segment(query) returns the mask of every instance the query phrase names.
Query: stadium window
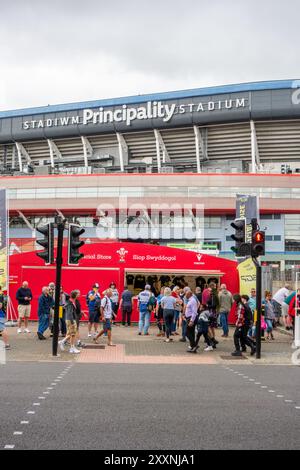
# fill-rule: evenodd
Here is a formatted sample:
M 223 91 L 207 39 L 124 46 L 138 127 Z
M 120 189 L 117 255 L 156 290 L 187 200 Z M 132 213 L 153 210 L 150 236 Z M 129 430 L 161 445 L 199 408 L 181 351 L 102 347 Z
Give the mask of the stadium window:
M 275 235 L 274 237 L 274 241 L 281 241 L 282 237 L 281 239 L 281 235 Z

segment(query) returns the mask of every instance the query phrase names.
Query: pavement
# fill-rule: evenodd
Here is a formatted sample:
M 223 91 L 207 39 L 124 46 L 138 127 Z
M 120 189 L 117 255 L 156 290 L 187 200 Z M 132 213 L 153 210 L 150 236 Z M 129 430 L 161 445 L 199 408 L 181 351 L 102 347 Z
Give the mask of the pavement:
M 0 450 L 49 449 L 159 450 L 165 454 L 168 450 L 235 449 L 300 449 L 300 414 L 299 367 L 261 365 L 251 368 L 243 362 L 233 365 L 147 364 L 100 364 L 23 362 L 13 361 L 0 367 L 1 404 L 0 409 Z
M 230 338 L 221 338 L 222 330 L 217 329 L 217 338 L 219 342 L 217 350 L 207 353 L 203 351 L 204 347 L 203 339 L 201 339 L 199 353 L 191 354 L 186 352 L 188 344 L 179 342 L 180 336 L 174 336 L 173 343 L 165 343 L 162 338 L 156 336 L 158 328 L 151 326 L 149 336 L 138 336 L 136 324 L 130 327 L 113 326 L 113 340 L 117 347 L 108 347 L 106 338 L 102 337 L 99 342 L 106 348 L 83 349 L 80 355 L 75 357 L 66 352 L 59 352 L 59 357 L 52 358 L 52 342 L 48 335 L 47 341 L 39 341 L 36 335 L 36 322 L 30 325 L 31 334 L 23 334 L 17 335 L 17 327 L 8 328 L 10 342 L 12 349 L 6 353 L 6 361 L 39 362 L 39 361 L 60 362 L 98 363 L 133 364 L 141 363 L 148 364 L 222 364 L 242 362 L 249 365 L 261 364 L 272 365 L 292 365 L 291 357 L 293 352 L 291 348 L 292 337 L 283 330 L 274 332 L 275 341 L 262 343 L 262 358 L 257 360 L 248 353 L 244 354 L 242 359 L 235 359 L 230 356 L 233 349 L 233 329 L 230 329 Z M 92 346 L 92 341 L 87 338 L 87 327 L 83 324 L 81 328 L 81 338 L 88 346 Z

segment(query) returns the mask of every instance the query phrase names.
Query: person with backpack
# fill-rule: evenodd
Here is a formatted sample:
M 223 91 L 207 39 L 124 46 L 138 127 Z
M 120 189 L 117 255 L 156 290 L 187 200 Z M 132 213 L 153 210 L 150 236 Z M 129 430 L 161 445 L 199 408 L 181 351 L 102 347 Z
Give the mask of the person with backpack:
M 100 303 L 100 318 L 103 323 L 103 328 L 92 341 L 96 344 L 98 344 L 97 340 L 103 335 L 107 334 L 108 342 L 108 346 L 116 346 L 112 342 L 112 327 L 113 311 L 111 299 L 113 292 L 110 288 L 103 292 L 104 297 L 102 299 Z M 97 305 L 99 305 L 99 301 L 97 301 Z
M 213 351 L 213 349 L 211 341 L 208 334 L 209 325 L 210 313 L 207 307 L 201 304 L 200 307 L 200 314 L 198 318 L 197 325 L 197 334 L 194 348 L 190 349 L 189 352 L 196 353 L 199 348 L 199 343 L 201 336 L 204 336 L 204 339 L 207 345 L 205 349 L 203 350 L 206 352 Z
M 113 281 L 110 285 L 110 289 L 112 290 L 111 304 L 112 302 L 113 315 L 112 324 L 115 325 L 116 325 L 116 320 L 119 307 L 119 292 L 117 288 L 116 289 L 116 285 Z
M 156 322 L 159 332 L 157 335 L 158 337 L 165 336 L 165 328 L 163 316 L 163 308 L 161 304 L 161 301 L 164 296 L 164 292 L 165 288 L 163 287 L 162 287 L 159 295 L 157 296 L 156 301 L 155 316 Z
M 98 308 L 97 310 L 97 302 L 101 301 L 101 296 L 99 292 L 99 287 L 100 287 L 98 283 L 95 283 L 92 288 L 88 293 L 86 297 L 86 300 L 88 308 L 89 315 L 88 328 L 88 338 L 92 337 L 92 329 L 94 325 L 94 335 L 96 336 L 98 332 L 98 327 L 100 320 L 100 313 Z
M 165 331 L 166 337 L 165 342 L 168 343 L 174 339 L 170 338 L 171 335 L 174 319 L 174 314 L 176 303 L 177 302 L 176 298 L 172 296 L 172 292 L 170 288 L 166 287 L 165 289 L 164 287 L 164 295 L 161 300 L 161 307 L 163 311 L 163 317 L 165 325 Z
M 139 320 L 139 330 L 138 334 L 141 335 L 143 331 L 145 336 L 149 336 L 150 318 L 152 309 L 153 310 L 152 306 L 155 307 L 155 298 L 151 291 L 151 287 L 148 283 L 142 292 L 139 293 L 138 298 Z M 152 299 L 153 296 L 153 301 Z

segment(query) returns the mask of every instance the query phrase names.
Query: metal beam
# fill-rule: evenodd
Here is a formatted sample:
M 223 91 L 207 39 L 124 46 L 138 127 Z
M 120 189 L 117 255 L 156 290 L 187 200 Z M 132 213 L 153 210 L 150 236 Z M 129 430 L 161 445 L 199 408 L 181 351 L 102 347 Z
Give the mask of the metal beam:
M 170 163 L 171 161 L 171 160 L 164 142 L 162 137 L 160 131 L 156 129 L 154 129 L 154 131 L 156 142 L 156 146 L 157 154 L 159 151 L 159 157 L 160 155 L 160 150 L 162 153 L 162 163 Z
M 250 120 L 251 138 L 251 151 L 252 173 L 257 173 L 257 170 L 260 166 L 260 159 L 258 146 L 257 139 L 255 124 L 253 120 Z
M 54 158 L 55 156 L 61 159 L 62 159 L 62 157 L 61 153 L 56 145 L 53 140 L 49 139 L 47 139 L 47 141 L 49 148 L 51 164 L 51 167 L 54 168 Z
M 121 133 L 116 133 L 117 138 L 118 142 L 119 152 L 120 162 L 120 166 L 121 172 L 124 172 L 124 169 L 125 165 L 128 165 L 129 159 L 129 151 L 127 143 L 124 137 Z
M 83 136 L 81 136 L 82 145 L 83 145 L 84 159 L 84 163 L 86 170 L 88 167 L 88 157 L 91 157 L 93 153 L 93 149 L 87 137 Z
M 34 232 L 35 230 L 35 229 L 23 213 L 24 212 L 18 211 L 18 215 L 20 216 L 27 226 L 28 228 Z
M 197 173 L 202 173 L 201 166 L 200 158 L 201 140 L 200 130 L 199 130 L 198 126 L 194 125 L 194 127 L 193 125 L 195 137 L 196 155 Z
M 15 142 L 16 146 L 18 155 L 19 167 L 20 172 L 24 171 L 23 170 L 22 156 L 23 157 L 25 157 L 27 161 L 27 163 L 31 164 L 31 159 L 28 153 L 22 144 L 18 142 Z

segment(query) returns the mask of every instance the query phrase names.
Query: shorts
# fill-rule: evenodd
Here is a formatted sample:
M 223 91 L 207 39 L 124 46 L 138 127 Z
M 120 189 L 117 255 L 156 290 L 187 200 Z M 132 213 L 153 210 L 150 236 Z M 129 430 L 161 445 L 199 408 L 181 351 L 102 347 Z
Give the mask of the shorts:
M 76 321 L 66 320 L 67 332 L 67 336 L 76 336 L 77 332 L 77 326 Z
M 288 314 L 289 310 L 289 305 L 284 302 L 283 301 L 281 312 L 282 310 L 282 316 L 284 317 L 288 317 L 289 313 Z
M 103 322 L 103 328 L 104 332 L 110 331 L 111 329 L 111 319 L 105 319 Z
M 31 305 L 18 305 L 18 309 L 19 319 L 28 318 L 30 317 L 31 309 Z
M 277 318 L 279 318 L 280 317 L 282 313 L 282 309 L 281 304 L 276 301 L 273 298 L 272 302 L 274 310 L 275 316 Z
M 0 322 L 0 332 L 3 332 L 6 328 L 5 324 L 5 320 L 3 318 L 3 322 L 1 319 Z
M 100 321 L 100 314 L 96 311 L 93 311 L 89 312 L 89 323 L 97 323 L 97 325 Z

